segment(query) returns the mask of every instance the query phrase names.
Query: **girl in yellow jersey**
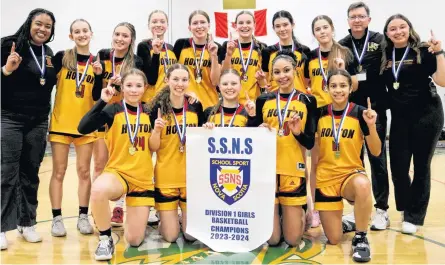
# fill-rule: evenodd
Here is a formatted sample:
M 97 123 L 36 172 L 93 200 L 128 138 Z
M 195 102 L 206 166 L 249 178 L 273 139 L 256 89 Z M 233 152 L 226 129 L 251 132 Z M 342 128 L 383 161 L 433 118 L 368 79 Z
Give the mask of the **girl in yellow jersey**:
M 358 85 L 355 75 L 356 67 L 351 63 L 353 58 L 351 53 L 348 48 L 342 46 L 333 39 L 334 27 L 332 20 L 328 16 L 322 15 L 314 18 L 312 22 L 312 31 L 320 46 L 313 50 L 308 54 L 304 69 L 304 75 L 309 85 L 308 93 L 311 93 L 317 100 L 317 107 L 320 108 L 332 102 L 327 91 L 327 78 L 329 71 L 339 68 L 344 69 L 346 68 L 351 75 L 353 75 L 352 79 L 354 91 Z M 310 183 L 312 202 L 314 201 L 315 191 L 315 180 L 318 157 L 319 149 L 318 150 L 317 140 L 314 147 L 311 151 L 311 162 Z M 321 224 L 318 212 L 314 210 L 311 227 L 317 227 Z
M 217 54 L 222 51 L 219 44 L 213 41 L 209 33 L 210 25 L 210 19 L 207 13 L 201 10 L 196 10 L 189 15 L 189 29 L 193 36 L 189 38 L 178 39 L 174 46 L 174 52 L 179 63 L 185 65 L 189 70 L 191 74 L 190 79 L 190 85 L 187 91 L 194 92 L 204 108 L 215 105 L 218 101 L 218 93 L 216 87 L 218 84 L 221 66 L 219 60 L 223 56 Z
M 366 236 L 372 209 L 371 184 L 367 176 L 360 157 L 361 150 L 365 139 L 372 155 L 377 156 L 381 151 L 381 144 L 375 125 L 377 114 L 371 107 L 370 99 L 368 97 L 368 109 L 348 102 L 352 89 L 352 78 L 345 70 L 331 70 L 327 78 L 328 90 L 332 103 L 320 109 L 317 129 L 320 152 L 316 175 L 315 209 L 320 211 L 321 222 L 325 233 L 330 243 L 335 244 L 339 243 L 343 234 L 342 223 L 343 199 L 355 203 L 354 212 L 356 224 L 356 234 L 352 241 L 353 260 L 357 262 L 365 262 L 370 260 L 370 248 Z
M 274 216 L 274 227 L 272 235 L 268 242 L 271 245 L 277 245 L 280 241 L 282 231 L 286 242 L 292 246 L 297 246 L 300 242 L 304 229 L 305 220 L 306 188 L 304 150 L 313 148 L 314 143 L 316 104 L 316 100 L 313 96 L 304 94 L 298 91 L 294 87 L 295 70 L 297 66 L 294 54 L 287 51 L 281 51 L 272 62 L 272 71 L 274 80 L 278 83 L 279 89 L 275 92 L 260 95 L 256 102 L 256 115 L 251 126 L 262 126 L 277 129 L 277 185 Z M 280 205 L 282 210 L 282 223 L 280 223 L 279 209 Z
M 110 260 L 114 252 L 114 246 L 111 231 L 109 200 L 116 200 L 126 194 L 127 215 L 126 219 L 125 236 L 126 241 L 132 246 L 139 246 L 145 236 L 145 230 L 149 213 L 149 207 L 154 205 L 154 194 L 152 152 L 149 145 L 149 139 L 152 133 L 152 128 L 148 111 L 143 106 L 141 100 L 147 86 L 147 81 L 143 72 L 137 69 L 129 69 L 121 77 L 123 100 L 108 105 L 116 90 L 110 85 L 115 81 L 113 77 L 109 82 L 107 87 L 102 90 L 101 98 L 89 112 L 82 119 L 78 128 L 79 132 L 86 134 L 93 132 L 104 125 L 108 125 L 107 138 L 107 145 L 109 152 L 109 159 L 103 173 L 94 181 L 91 191 L 91 198 L 92 212 L 95 222 L 100 234 L 100 240 L 95 255 L 96 260 Z
M 306 54 L 311 50 L 308 47 L 298 42 L 293 32 L 295 24 L 292 16 L 288 11 L 282 10 L 275 13 L 272 20 L 273 27 L 277 36 L 279 37 L 279 41 L 277 44 L 269 46 L 263 50 L 262 70 L 257 74 L 262 87 L 266 88 L 270 91 L 276 91 L 278 88 L 278 84 L 273 79 L 272 74 L 269 73 L 272 69 L 272 60 L 276 57 L 278 52 L 284 49 L 292 51 L 295 55 L 297 59 L 296 77 L 294 80 L 294 87 L 299 91 L 303 93 L 307 93 L 306 89 L 307 85 L 304 75 L 304 67 L 306 58 Z
M 255 105 L 253 101 L 251 101 L 246 90 L 245 95 L 246 100 L 244 106 L 239 99 L 239 95 L 241 88 L 241 78 L 236 69 L 229 69 L 222 71 L 219 83 L 219 86 L 222 98 L 217 105 L 207 108 L 204 112 L 204 120 L 207 122 L 202 126 L 211 129 L 215 127 L 248 127 L 249 116 L 255 116 Z
M 168 67 L 176 63 L 177 61 L 176 57 L 173 51 L 173 46 L 164 41 L 164 35 L 168 28 L 168 18 L 166 12 L 159 10 L 153 10 L 150 14 L 148 19 L 149 29 L 152 34 L 152 39 L 147 39 L 140 42 L 137 48 L 137 55 L 144 61 L 144 71 L 148 77 L 152 67 L 151 61 L 154 59 L 154 54 L 153 45 L 161 45 L 162 48 L 160 52 L 158 60 L 159 60 L 158 75 L 155 85 L 150 85 L 144 95 L 142 101 L 149 102 L 165 85 L 165 78 Z
M 190 82 L 189 70 L 186 66 L 179 64 L 173 64 L 167 72 L 167 86 L 162 89 L 155 97 L 150 104 L 149 108 L 151 112 L 151 120 L 154 125 L 154 130 L 149 142 L 151 150 L 156 151 L 155 182 L 155 192 L 156 208 L 160 216 L 160 225 L 159 229 L 160 233 L 165 240 L 169 242 L 175 242 L 178 237 L 180 231 L 180 227 L 178 215 L 178 203 L 182 211 L 182 230 L 187 240 L 194 240 L 190 236 L 185 233 L 187 224 L 186 199 L 186 155 L 185 144 L 187 127 L 198 127 L 204 123 L 202 106 L 200 102 L 190 104 L 185 94 Z
M 90 52 L 90 41 L 93 34 L 89 23 L 82 19 L 77 19 L 70 25 L 70 39 L 76 43 L 74 48 L 58 52 L 53 59 L 53 63 L 57 72 L 56 96 L 55 97 L 54 108 L 51 114 L 51 121 L 49 131 L 49 139 L 52 151 L 53 167 L 49 190 L 53 217 L 51 232 L 52 236 L 66 236 L 66 230 L 63 223 L 61 208 L 63 191 L 63 182 L 68 162 L 68 155 L 71 143 L 74 143 L 77 157 L 76 166 L 79 179 L 78 195 L 79 203 L 79 216 L 77 228 L 82 234 L 93 234 L 93 228 L 88 220 L 88 209 L 91 185 L 90 172 L 90 164 L 94 142 L 96 138 L 94 134 L 82 135 L 78 132 L 77 127 L 81 119 L 94 105 L 93 94 L 100 95 L 101 83 L 94 80 L 101 80 L 102 66 L 98 58 L 94 59 Z
M 255 76 L 257 72 L 261 70 L 261 51 L 266 45 L 256 40 L 253 35 L 255 28 L 255 20 L 253 14 L 248 11 L 242 11 L 235 17 L 236 29 L 239 36 L 238 40 L 232 40 L 232 35 L 230 35 L 230 40 L 223 43 L 221 55 L 226 57 L 219 60 L 223 61 L 222 67 L 223 71 L 232 68 L 236 70 L 241 77 L 241 82 L 242 88 L 239 94 L 239 100 L 240 104 L 245 104 L 247 101 L 246 94 L 250 98 L 254 100 L 261 94 L 260 87 Z
M 122 74 L 131 69 L 136 68 L 142 70 L 144 69 L 144 62 L 140 57 L 134 54 L 134 50 L 136 37 L 136 32 L 134 26 L 127 22 L 122 22 L 117 25 L 113 32 L 111 49 L 103 49 L 99 51 L 100 58 L 104 61 L 103 85 L 107 84 L 112 77 L 115 77 L 113 83 L 115 90 L 115 94 L 109 104 L 122 101 L 122 94 L 120 90 Z M 106 145 L 106 127 L 98 129 L 98 138 L 94 145 L 94 169 L 93 180 L 102 173 L 108 159 L 108 151 Z M 114 226 L 121 226 L 123 223 L 123 210 L 124 198 L 116 202 L 116 206 L 113 211 L 112 222 Z M 155 84 L 157 79 L 157 71 L 147 72 L 148 83 L 151 85 Z M 152 66 L 157 69 L 160 60 L 154 59 L 159 57 L 158 50 L 153 56 Z

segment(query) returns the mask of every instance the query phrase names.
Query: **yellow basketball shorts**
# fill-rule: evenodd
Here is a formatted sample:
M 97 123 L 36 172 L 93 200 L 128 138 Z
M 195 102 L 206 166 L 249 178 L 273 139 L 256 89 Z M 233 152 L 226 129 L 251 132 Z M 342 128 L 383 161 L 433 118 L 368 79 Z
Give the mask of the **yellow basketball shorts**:
M 186 210 L 186 187 L 180 188 L 155 188 L 155 194 L 156 210 L 160 211 L 165 210 L 163 211 L 170 210 L 176 210 L 179 206 L 183 211 Z
M 49 133 L 48 140 L 51 142 L 61 143 L 64 144 L 69 145 L 72 143 L 76 146 L 84 145 L 90 143 L 94 142 L 97 138 L 94 136 L 77 136 L 79 137 L 72 135 L 65 135 L 53 133 Z
M 303 177 L 290 176 L 282 175 L 277 175 L 277 181 L 275 197 L 275 204 L 279 204 L 289 206 L 299 206 L 306 205 L 307 194 L 306 187 L 306 179 Z

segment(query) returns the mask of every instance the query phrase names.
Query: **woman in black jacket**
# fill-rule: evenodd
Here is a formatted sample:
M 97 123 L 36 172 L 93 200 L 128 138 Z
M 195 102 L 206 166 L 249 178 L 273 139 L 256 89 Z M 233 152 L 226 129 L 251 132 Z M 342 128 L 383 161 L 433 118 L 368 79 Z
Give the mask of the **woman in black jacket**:
M 54 39 L 55 18 L 52 12 L 41 8 L 31 11 L 24 23 L 15 34 L 1 39 L 1 128 L 1 228 L 0 241 L 2 250 L 7 248 L 5 233 L 16 228 L 27 242 L 38 242 L 42 240 L 39 234 L 35 231 L 37 202 L 37 195 L 39 183 L 39 168 L 44 156 L 50 106 L 51 92 L 56 82 L 56 73 L 52 64 L 53 51 L 46 44 Z

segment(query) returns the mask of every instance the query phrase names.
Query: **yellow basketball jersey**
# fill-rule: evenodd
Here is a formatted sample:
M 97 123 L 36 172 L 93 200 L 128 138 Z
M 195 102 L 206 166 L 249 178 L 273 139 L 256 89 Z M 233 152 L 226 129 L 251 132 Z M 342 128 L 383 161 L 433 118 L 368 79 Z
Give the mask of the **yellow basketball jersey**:
M 56 92 L 53 110 L 51 114 L 51 119 L 49 131 L 51 133 L 58 133 L 76 135 L 82 135 L 78 132 L 77 128 L 82 117 L 93 107 L 94 103 L 92 93 L 95 77 L 92 65 L 94 61 L 93 55 L 77 55 L 77 60 L 79 80 L 81 79 L 88 62 L 88 67 L 86 71 L 84 79 L 77 90 L 76 87 L 76 71 L 72 71 L 63 66 L 58 73 L 57 76 Z M 54 58 L 55 60 L 59 60 L 58 65 L 62 65 L 61 61 L 64 55 L 64 51 L 60 51 Z
M 178 62 L 173 51 L 173 46 L 166 43 L 167 51 L 164 47 L 160 53 L 160 57 L 158 73 L 158 78 L 155 86 L 149 85 L 146 91 L 143 96 L 142 101 L 144 102 L 148 102 L 166 85 L 165 80 L 166 74 L 165 74 L 168 67 Z M 143 59 L 147 59 L 141 56 L 146 56 L 151 58 L 153 57 L 152 40 L 149 40 L 145 40 L 141 42 L 138 46 L 137 55 Z
M 310 79 L 311 85 L 310 83 L 312 94 L 316 97 L 317 101 L 317 107 L 322 107 L 333 102 L 328 92 L 323 90 L 324 81 L 323 80 L 323 76 L 320 67 L 318 52 L 318 48 L 313 50 L 309 53 L 307 62 L 304 70 L 304 74 L 306 78 Z M 328 60 L 329 52 L 321 52 L 321 59 L 322 67 L 327 78 L 328 72 Z
M 248 120 L 248 114 L 245 108 L 241 104 L 239 107 L 235 108 L 219 107 L 214 114 L 213 112 L 215 107 L 211 107 L 207 108 L 204 112 L 204 118 L 205 122 L 210 122 L 214 123 L 216 127 L 222 127 L 223 124 L 225 128 L 226 127 L 237 127 L 246 127 Z M 222 125 L 222 119 L 224 122 Z
M 99 55 L 105 66 L 103 70 L 103 87 L 106 87 L 110 78 L 115 74 L 121 74 L 122 76 L 121 70 L 121 66 L 122 68 L 124 62 L 124 58 L 115 57 L 114 64 L 115 62 L 115 69 L 113 69 L 113 54 L 111 49 L 103 49 L 99 51 Z M 119 86 L 117 86 L 115 90 L 117 90 L 115 94 L 109 102 L 111 104 L 122 100 L 122 94 Z M 135 54 L 134 59 L 135 64 L 133 67 L 140 69 L 138 70 L 143 70 L 143 65 L 142 60 Z
M 315 132 L 315 123 L 316 101 L 312 96 L 301 93 L 297 91 L 289 102 L 289 105 L 286 113 L 284 113 L 284 122 L 282 127 L 284 131 L 284 136 L 277 135 L 277 174 L 292 176 L 305 177 L 305 166 L 303 149 L 296 136 L 294 136 L 288 127 L 288 122 L 292 113 L 296 112 L 301 117 L 302 129 L 302 133 L 309 135 L 313 139 Z M 259 125 L 263 123 L 267 123 L 273 128 L 279 131 L 279 127 L 277 101 L 278 93 L 274 92 L 260 95 L 256 102 L 257 113 L 255 119 L 252 125 Z M 284 110 L 289 98 L 290 94 L 280 94 L 279 103 L 280 110 Z
M 218 93 L 215 86 L 212 83 L 210 78 L 211 68 L 211 63 L 210 56 L 207 45 L 195 45 L 196 55 L 192 45 L 192 38 L 186 38 L 184 39 L 178 39 L 174 46 L 174 52 L 179 63 L 185 65 L 189 69 L 190 77 L 190 83 L 188 91 L 194 92 L 201 102 L 204 109 L 214 105 L 218 102 Z M 202 75 L 202 81 L 199 83 L 196 82 L 196 68 L 195 58 L 199 64 L 202 52 L 204 52 L 201 71 Z M 221 52 L 221 46 L 217 43 L 218 47 L 218 51 Z
M 295 41 L 293 45 L 280 46 L 278 42 L 276 45 L 269 46 L 264 50 L 263 55 L 263 61 L 262 65 L 263 71 L 269 73 L 269 78 L 268 83 L 271 84 L 271 91 L 275 91 L 279 88 L 277 82 L 273 80 L 272 62 L 276 58 L 277 54 L 281 49 L 285 49 L 292 50 L 294 45 L 294 53 L 297 59 L 297 75 L 294 81 L 294 86 L 299 92 L 306 93 L 305 79 L 304 74 L 305 61 L 308 59 L 306 54 L 310 52 L 309 48 L 301 44 L 297 47 L 298 45 Z
M 363 171 L 364 169 L 360 156 L 364 141 L 364 136 L 369 135 L 369 130 L 362 116 L 364 108 L 353 103 L 350 103 L 340 134 L 340 141 L 339 146 L 340 154 L 336 158 L 336 154 L 333 133 L 333 125 L 332 116 L 334 116 L 335 124 L 335 128 L 339 127 L 343 111 L 332 111 L 332 105 L 323 106 L 320 110 L 320 117 L 318 121 L 317 131 L 319 138 L 319 144 L 320 148 L 319 161 L 317 166 L 316 179 L 317 177 L 316 187 L 319 188 L 333 185 L 341 183 L 344 179 L 352 173 L 359 171 Z
M 161 140 L 160 147 L 157 152 L 155 171 L 155 188 L 175 188 L 186 187 L 186 155 L 185 144 L 181 144 L 176 125 L 175 118 L 181 131 L 183 130 L 184 115 L 182 108 L 178 109 L 173 108 L 174 113 L 164 114 L 162 118 L 166 121 L 166 125 L 161 133 Z M 201 103 L 188 104 L 186 99 L 184 102 L 186 127 L 198 127 L 202 125 L 203 121 L 203 112 Z M 152 124 L 157 118 L 159 105 L 155 105 L 151 112 Z M 183 146 L 183 152 L 180 152 L 180 147 Z M 186 139 L 187 130 L 185 132 L 185 137 Z
M 260 87 L 257 82 L 255 75 L 257 71 L 261 70 L 261 51 L 266 44 L 258 43 L 254 41 L 253 43 L 252 52 L 247 69 L 247 79 L 245 82 L 242 75 L 243 71 L 243 66 L 241 60 L 241 56 L 239 47 L 236 41 L 237 46 L 234 51 L 231 60 L 231 64 L 232 68 L 236 70 L 240 74 L 241 78 L 241 82 L 242 88 L 239 94 L 239 100 L 240 104 L 244 105 L 247 100 L 245 96 L 247 90 L 250 99 L 255 100 L 260 94 Z M 241 43 L 241 51 L 243 56 L 244 64 L 247 64 L 251 47 L 251 43 Z M 222 47 L 223 51 L 224 57 L 227 49 L 227 42 L 224 42 Z M 221 58 L 220 61 L 224 60 L 226 58 Z
M 152 154 L 149 148 L 148 142 L 152 132 L 152 128 L 149 113 L 143 109 L 142 105 L 140 105 L 140 118 L 139 125 L 136 129 L 137 133 L 134 144 L 135 152 L 132 156 L 129 149 L 132 145 L 130 139 L 125 112 L 122 101 L 107 105 L 103 110 L 110 117 L 114 117 L 111 124 L 108 124 L 107 138 L 106 142 L 109 153 L 109 158 L 105 169 L 110 169 L 115 170 L 128 181 L 142 188 L 149 189 L 153 189 L 153 173 Z M 131 126 L 132 133 L 136 128 L 137 108 L 129 105 L 125 105 L 127 106 L 129 122 Z

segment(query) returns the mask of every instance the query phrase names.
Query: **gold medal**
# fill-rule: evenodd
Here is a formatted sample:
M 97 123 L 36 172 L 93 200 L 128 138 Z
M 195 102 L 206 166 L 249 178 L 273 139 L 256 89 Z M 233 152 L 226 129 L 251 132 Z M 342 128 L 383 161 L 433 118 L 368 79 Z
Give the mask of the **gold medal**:
M 278 134 L 280 137 L 283 136 L 284 136 L 284 129 L 279 129 Z
M 184 151 L 184 146 L 181 144 L 179 148 L 179 150 L 182 154 Z
M 136 149 L 134 146 L 130 146 L 129 149 L 129 153 L 132 157 L 135 153 L 136 151 Z
M 245 82 L 249 81 L 248 80 L 248 76 L 244 73 L 242 77 L 242 80 Z
M 339 151 L 335 151 L 335 159 L 339 159 L 340 157 L 340 151 L 338 150 Z
M 359 73 L 362 72 L 363 68 L 362 69 L 362 65 L 359 65 L 358 67 L 358 71 Z
M 44 86 L 46 82 L 45 78 L 40 78 L 40 82 L 41 86 Z
M 396 89 L 398 89 L 400 84 L 398 83 L 400 82 L 394 82 L 393 85 L 394 89 L 398 90 Z
M 201 75 L 197 75 L 196 80 L 197 83 L 200 84 L 202 80 L 202 79 Z
M 75 95 L 77 98 L 81 98 L 81 91 L 76 90 Z

